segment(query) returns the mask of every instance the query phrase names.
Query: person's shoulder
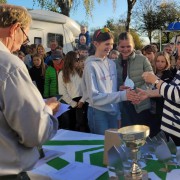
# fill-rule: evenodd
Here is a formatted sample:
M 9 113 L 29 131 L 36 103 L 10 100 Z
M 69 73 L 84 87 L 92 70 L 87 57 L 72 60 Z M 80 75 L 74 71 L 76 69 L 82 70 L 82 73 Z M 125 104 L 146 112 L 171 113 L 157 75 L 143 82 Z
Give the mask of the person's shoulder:
M 0 66 L 8 70 L 10 70 L 10 68 L 14 68 L 12 69 L 16 68 L 15 69 L 19 67 L 19 68 L 23 67 L 24 62 L 23 64 L 22 60 L 19 59 L 19 57 L 13 54 L 6 52 L 1 51 L 0 54 L 0 58 L 1 56 L 0 60 L 1 64 L 0 62 Z
M 89 31 L 85 31 L 87 32 L 84 34 L 89 36 Z
M 21 61 L 23 60 L 20 60 L 17 56 L 7 52 L 1 51 L 0 54 L 0 76 L 2 81 L 3 79 L 3 81 L 11 75 L 15 73 L 16 72 L 22 70 L 20 71 L 25 72 L 26 67 L 25 66 L 24 62 Z
M 138 54 L 134 53 L 135 58 L 139 59 L 143 59 L 143 60 L 147 59 L 144 55 L 140 54 Z

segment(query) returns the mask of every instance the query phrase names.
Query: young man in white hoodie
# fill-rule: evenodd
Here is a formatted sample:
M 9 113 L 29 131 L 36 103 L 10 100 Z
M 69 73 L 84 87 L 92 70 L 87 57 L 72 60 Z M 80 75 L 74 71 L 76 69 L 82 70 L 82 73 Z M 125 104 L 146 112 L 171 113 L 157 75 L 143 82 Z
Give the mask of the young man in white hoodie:
M 117 79 L 116 66 L 114 62 L 107 58 L 107 56 L 113 47 L 114 39 L 112 34 L 108 28 L 104 28 L 96 31 L 93 36 L 93 42 L 96 49 L 95 55 L 88 57 L 85 63 L 85 67 L 83 75 L 83 80 L 81 85 L 83 94 L 83 98 L 89 103 L 88 112 L 88 122 L 90 130 L 93 133 L 100 134 L 104 134 L 106 129 L 113 128 L 118 128 L 120 117 L 119 102 L 128 100 L 134 103 L 139 103 L 139 96 L 132 90 L 122 91 L 118 91 L 117 84 Z

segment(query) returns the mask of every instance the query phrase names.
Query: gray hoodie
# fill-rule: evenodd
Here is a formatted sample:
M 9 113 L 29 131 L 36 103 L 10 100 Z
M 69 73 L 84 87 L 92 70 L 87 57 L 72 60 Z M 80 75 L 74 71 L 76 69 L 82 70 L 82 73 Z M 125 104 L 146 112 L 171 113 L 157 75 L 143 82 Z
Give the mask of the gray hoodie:
M 120 118 L 120 113 L 119 106 L 118 102 L 125 101 L 127 100 L 126 95 L 126 91 L 117 91 L 117 76 L 116 67 L 115 63 L 107 58 L 103 60 L 94 56 L 89 56 L 85 62 L 85 67 L 83 75 L 81 87 L 83 95 L 84 100 L 85 100 L 90 104 L 88 105 L 92 107 L 102 111 L 108 112 L 113 115 L 117 114 L 118 118 L 119 120 Z

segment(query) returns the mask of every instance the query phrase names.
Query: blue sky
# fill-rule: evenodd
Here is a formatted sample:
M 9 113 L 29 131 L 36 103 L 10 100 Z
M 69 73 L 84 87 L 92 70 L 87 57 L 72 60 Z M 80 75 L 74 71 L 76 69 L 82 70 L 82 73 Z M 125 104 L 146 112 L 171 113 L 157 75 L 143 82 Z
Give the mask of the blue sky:
M 112 0 L 107 0 L 103 1 L 103 0 L 101 4 L 95 3 L 95 5 L 94 9 L 92 13 L 92 19 L 91 17 L 87 18 L 86 15 L 83 5 L 79 5 L 76 11 L 71 10 L 70 17 L 75 20 L 81 23 L 82 22 L 88 22 L 89 29 L 94 28 L 101 28 L 105 25 L 107 20 L 111 18 L 115 19 L 116 21 L 122 14 L 125 18 L 126 17 L 127 7 L 127 1 L 125 0 L 117 0 L 116 8 L 115 12 L 113 9 Z M 23 6 L 27 8 L 37 9 L 41 9 L 37 5 L 33 7 L 33 0 L 8 0 L 6 1 L 10 4 L 20 5 Z

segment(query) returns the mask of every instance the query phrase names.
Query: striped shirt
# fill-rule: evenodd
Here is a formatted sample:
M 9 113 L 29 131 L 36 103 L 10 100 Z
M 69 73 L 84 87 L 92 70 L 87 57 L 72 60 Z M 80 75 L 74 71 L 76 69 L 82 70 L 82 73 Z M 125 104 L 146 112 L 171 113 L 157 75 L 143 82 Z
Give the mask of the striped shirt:
M 160 93 L 164 98 L 164 105 L 162 119 L 161 129 L 166 132 L 180 138 L 180 70 L 178 70 L 173 80 L 168 84 L 164 82 L 162 84 L 160 88 Z

